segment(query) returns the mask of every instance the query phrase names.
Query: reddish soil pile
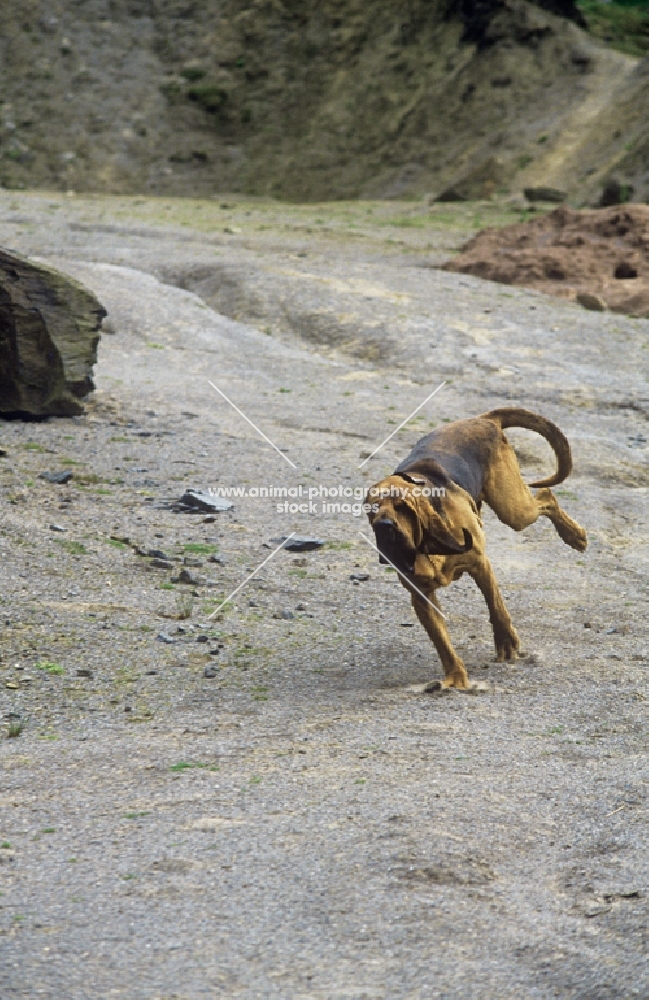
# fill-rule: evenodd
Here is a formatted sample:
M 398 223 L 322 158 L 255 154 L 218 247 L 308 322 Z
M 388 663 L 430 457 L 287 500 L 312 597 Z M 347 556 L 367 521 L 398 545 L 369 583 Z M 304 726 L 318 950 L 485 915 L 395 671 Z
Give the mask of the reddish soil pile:
M 649 204 L 628 204 L 604 209 L 576 211 L 563 206 L 529 222 L 481 232 L 465 245 L 458 257 L 444 265 L 445 270 L 466 273 L 497 282 L 534 288 L 552 295 L 578 300 L 588 308 L 609 310 L 649 318 Z

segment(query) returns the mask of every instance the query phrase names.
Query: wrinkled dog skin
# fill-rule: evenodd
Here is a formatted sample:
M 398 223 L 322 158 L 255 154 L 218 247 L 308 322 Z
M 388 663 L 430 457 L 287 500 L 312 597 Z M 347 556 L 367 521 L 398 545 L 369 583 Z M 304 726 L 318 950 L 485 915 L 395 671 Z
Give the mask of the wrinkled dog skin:
M 485 551 L 485 539 L 480 511 L 484 501 L 504 523 L 519 532 L 542 516 L 549 518 L 563 542 L 580 552 L 586 550 L 586 532 L 562 510 L 550 487 L 561 483 L 571 472 L 572 462 L 569 443 L 558 427 L 543 417 L 521 408 L 500 408 L 474 418 L 456 421 L 422 438 L 393 474 L 370 488 L 367 496 L 373 505 L 368 515 L 382 560 L 396 567 L 401 581 L 410 592 L 414 610 L 440 656 L 445 679 L 429 684 L 426 691 L 454 688 L 467 691 L 472 688 L 463 662 L 454 650 L 444 620 L 438 609 L 435 591 L 468 573 L 480 589 L 488 606 L 498 661 L 517 659 L 520 643 Z M 502 430 L 514 426 L 536 431 L 549 442 L 557 457 L 557 473 L 530 485 L 538 490 L 535 496 L 522 478 L 516 456 Z

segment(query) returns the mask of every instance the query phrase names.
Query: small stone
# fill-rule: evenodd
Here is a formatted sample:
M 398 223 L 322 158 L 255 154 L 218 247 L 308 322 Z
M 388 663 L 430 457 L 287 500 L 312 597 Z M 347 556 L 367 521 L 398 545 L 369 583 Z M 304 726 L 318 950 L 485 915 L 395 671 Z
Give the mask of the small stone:
M 248 602 L 248 606 L 251 607 L 255 608 L 258 607 L 257 603 L 253 600 L 249 600 Z
M 312 537 L 294 535 L 287 540 L 287 536 L 282 536 L 270 539 L 272 543 L 278 544 L 284 542 L 283 548 L 289 551 L 294 552 L 311 551 L 322 547 L 326 543 L 323 539 Z
M 355 573 L 350 575 L 350 580 L 355 581 L 361 582 L 366 581 L 370 579 L 369 573 Z
M 176 640 L 166 632 L 160 632 L 156 637 L 157 640 L 167 644 L 172 644 L 176 642 Z
M 202 561 L 193 557 L 185 556 L 183 560 L 183 565 L 191 567 L 199 567 L 203 565 Z
M 210 555 L 207 560 L 207 562 L 216 564 L 225 565 L 225 560 L 221 556 L 215 555 Z
M 605 630 L 604 629 L 604 634 L 607 635 L 613 634 L 617 632 L 617 628 L 616 627 L 612 627 Z
M 156 568 L 167 569 L 173 569 L 173 563 L 165 559 L 155 558 L 151 560 L 149 565 Z
M 93 674 L 91 670 L 87 668 L 80 668 L 76 670 L 76 675 L 80 677 L 92 678 Z
M 209 652 L 211 656 L 219 655 L 220 651 L 219 648 L 211 648 Z
M 294 619 L 294 615 L 292 611 L 288 610 L 283 610 L 281 613 L 281 618 L 285 620 L 290 620 Z
M 149 549 L 146 553 L 147 556 L 154 559 L 169 561 L 169 556 L 165 554 L 163 550 L 157 549 Z
M 542 186 L 534 188 L 525 188 L 523 193 L 528 201 L 533 202 L 539 201 L 559 204 L 565 202 L 567 198 L 567 192 L 550 187 Z
M 209 639 L 207 635 L 199 635 L 196 640 L 197 642 L 202 643 L 206 643 L 210 640 Z
M 584 308 L 590 311 L 606 311 L 608 307 L 604 299 L 597 295 L 586 292 L 579 292 L 576 297 L 576 301 Z
M 51 531 L 59 533 L 63 533 L 67 531 L 67 528 L 57 524 L 50 524 L 49 526 Z
M 309 606 L 305 603 L 301 602 L 297 605 L 296 606 L 296 610 L 302 612 L 306 611 L 308 607 Z
M 177 577 L 173 577 L 171 582 L 193 585 L 199 585 L 199 579 L 192 575 L 187 569 L 183 568 Z
M 73 477 L 73 473 L 68 470 L 63 470 L 65 471 L 51 472 L 47 471 L 40 474 L 38 478 L 42 479 L 50 483 L 63 485 L 69 482 Z
M 217 676 L 218 668 L 214 665 L 210 664 L 205 667 L 204 673 L 204 677 L 208 679 L 212 679 Z
M 216 519 L 214 515 L 209 515 L 204 518 L 203 519 L 203 523 L 209 524 L 213 523 L 217 520 Z
M 5 680 L 5 688 L 12 690 L 18 690 L 20 687 L 20 683 L 16 681 L 10 680 Z
M 206 491 L 187 489 L 179 501 L 179 509 L 187 511 L 202 511 L 209 513 L 229 510 L 233 508 L 234 504 L 228 500 Z

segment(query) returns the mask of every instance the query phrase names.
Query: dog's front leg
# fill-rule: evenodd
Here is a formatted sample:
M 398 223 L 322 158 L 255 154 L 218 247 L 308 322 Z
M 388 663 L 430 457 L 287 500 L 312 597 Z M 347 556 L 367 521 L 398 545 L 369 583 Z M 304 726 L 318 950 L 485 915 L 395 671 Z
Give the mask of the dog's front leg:
M 458 656 L 453 648 L 450 637 L 443 618 L 434 608 L 438 606 L 435 597 L 435 593 L 432 589 L 428 595 L 430 603 L 416 593 L 412 592 L 412 604 L 419 620 L 434 644 L 441 661 L 445 676 L 444 681 L 434 681 L 425 688 L 426 692 L 449 688 L 455 688 L 466 690 L 471 688 L 467 673 L 462 660 Z
M 490 620 L 493 630 L 497 661 L 515 660 L 520 647 L 520 641 L 504 602 L 489 560 L 483 556 L 467 569 L 483 594 L 489 610 Z

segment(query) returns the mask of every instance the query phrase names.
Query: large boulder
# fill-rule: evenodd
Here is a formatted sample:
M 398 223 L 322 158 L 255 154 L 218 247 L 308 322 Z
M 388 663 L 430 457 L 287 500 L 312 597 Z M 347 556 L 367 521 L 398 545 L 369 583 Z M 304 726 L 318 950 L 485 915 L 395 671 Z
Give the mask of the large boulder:
M 100 326 L 106 311 L 93 294 L 78 282 L 44 265 L 35 263 L 14 253 L 0 249 L 0 414 L 22 416 L 69 416 L 82 413 L 84 408 L 81 400 L 93 389 L 92 370 L 96 360 Z

